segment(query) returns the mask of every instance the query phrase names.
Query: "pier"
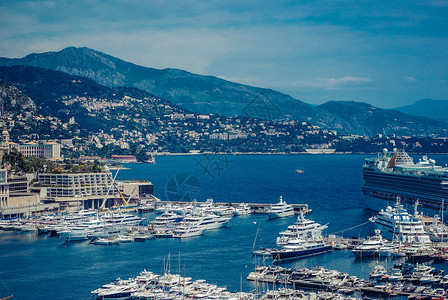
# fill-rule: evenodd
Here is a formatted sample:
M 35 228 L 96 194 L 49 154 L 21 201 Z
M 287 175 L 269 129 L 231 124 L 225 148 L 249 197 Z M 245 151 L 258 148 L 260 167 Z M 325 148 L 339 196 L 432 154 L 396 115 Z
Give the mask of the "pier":
M 272 203 L 249 203 L 243 202 L 247 205 L 252 209 L 254 213 L 262 214 L 267 213 L 268 209 L 271 207 Z M 294 213 L 298 214 L 302 212 L 305 214 L 309 214 L 313 211 L 308 206 L 308 204 L 290 204 L 294 209 Z M 157 205 L 165 204 L 188 205 L 194 202 L 186 201 L 162 201 L 154 203 Z M 238 207 L 242 202 L 212 202 L 215 204 L 221 206 L 227 206 Z M 205 202 L 197 202 L 198 205 Z

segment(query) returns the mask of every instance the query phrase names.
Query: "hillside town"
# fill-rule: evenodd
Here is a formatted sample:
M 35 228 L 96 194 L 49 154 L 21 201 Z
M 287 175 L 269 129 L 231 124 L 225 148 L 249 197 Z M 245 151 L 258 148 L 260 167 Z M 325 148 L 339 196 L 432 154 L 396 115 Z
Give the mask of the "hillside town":
M 334 152 L 357 153 L 374 152 L 383 147 L 402 147 L 411 152 L 418 152 L 422 150 L 435 153 L 444 153 L 448 151 L 447 137 L 423 137 L 396 136 L 392 134 L 379 134 L 375 136 L 345 135 L 334 130 L 321 128 L 306 121 L 288 120 L 265 120 L 249 116 L 237 117 L 225 117 L 217 115 L 189 113 L 173 105 L 158 102 L 157 97 L 140 99 L 124 96 L 120 99 L 101 99 L 85 97 L 65 97 L 59 100 L 66 108 L 68 116 L 75 109 L 86 109 L 88 116 L 98 122 L 93 122 L 91 130 L 87 130 L 79 124 L 85 120 L 71 116 L 64 122 L 61 118 L 40 114 L 33 110 L 4 114 L 1 126 L 9 131 L 13 142 L 18 145 L 39 142 L 43 143 L 54 142 L 60 145 L 61 158 L 97 157 L 104 160 L 114 155 L 132 155 L 139 162 L 151 161 L 154 154 L 219 152 L 226 153 L 330 153 Z

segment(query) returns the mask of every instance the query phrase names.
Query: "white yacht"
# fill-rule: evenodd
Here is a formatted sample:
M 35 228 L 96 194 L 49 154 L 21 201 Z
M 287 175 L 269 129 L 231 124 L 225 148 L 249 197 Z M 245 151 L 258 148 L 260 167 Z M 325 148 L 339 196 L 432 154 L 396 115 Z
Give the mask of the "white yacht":
M 124 213 L 123 213 L 119 211 L 117 212 L 109 213 L 102 216 L 102 219 L 106 221 L 106 223 L 114 224 L 115 225 L 119 225 L 134 226 L 138 225 L 144 221 L 145 219 L 132 214 Z
M 69 224 L 66 226 L 59 229 L 57 233 L 60 237 L 70 241 L 80 240 L 84 240 L 88 239 L 88 236 L 92 234 L 96 230 L 102 229 L 106 226 L 106 223 L 97 217 L 87 220 L 80 224 Z
M 67 241 L 87 240 L 89 235 L 95 230 L 92 230 L 94 229 L 73 227 L 74 228 L 68 228 L 65 230 L 59 231 L 57 232 L 59 236 Z
M 374 257 L 378 256 L 380 248 L 384 248 L 387 244 L 390 244 L 390 242 L 385 241 L 382 236 L 380 230 L 376 229 L 375 231 L 375 235 L 371 237 L 365 241 L 361 244 L 355 247 L 352 251 L 352 252 L 356 257 L 361 258 L 370 257 Z
M 400 198 L 398 197 L 395 207 L 388 206 L 386 210 L 382 210 L 376 215 L 370 218 L 369 220 L 374 223 L 381 231 L 385 237 L 391 240 L 397 239 L 402 242 L 407 243 L 431 243 L 430 237 L 424 228 L 423 222 L 406 211 L 400 203 Z
M 216 215 L 221 216 L 233 216 L 234 214 L 235 208 L 231 206 L 223 205 L 219 205 L 221 206 L 216 206 L 214 210 L 213 211 Z
M 227 226 L 228 222 L 230 218 L 223 217 L 213 214 L 206 213 L 202 212 L 193 212 L 193 213 L 186 215 L 184 219 L 181 223 L 186 224 L 193 224 L 198 226 L 198 227 L 210 230 L 211 229 L 215 229 Z
M 200 227 L 196 225 L 192 224 L 183 224 L 175 228 L 173 235 L 173 237 L 178 238 L 184 238 L 202 235 L 204 233 L 205 229 L 204 227 Z
M 321 238 L 294 239 L 289 240 L 287 244 L 283 246 L 282 250 L 275 249 L 270 251 L 270 255 L 271 255 L 274 261 L 281 260 L 298 259 L 303 257 L 312 256 L 329 252 L 333 250 L 331 245 L 327 245 L 321 236 Z
M 282 196 L 280 196 L 280 198 L 279 202 L 271 206 L 269 210 L 267 211 L 269 220 L 270 219 L 288 217 L 294 215 L 294 210 L 292 206 L 283 201 Z
M 276 240 L 276 245 L 286 245 L 290 239 L 294 239 L 307 238 L 313 237 L 318 238 L 322 236 L 322 231 L 329 227 L 326 225 L 322 225 L 312 220 L 305 219 L 303 212 L 301 212 L 297 219 L 297 221 L 293 224 L 288 226 L 287 230 L 280 232 L 280 236 Z
M 176 214 L 178 213 L 170 212 L 164 212 L 163 214 L 155 218 L 155 220 L 151 222 L 151 227 L 154 229 L 167 228 L 171 227 L 175 227 L 179 222 L 183 220 L 183 216 Z
M 250 206 L 244 203 L 241 203 L 238 207 L 237 206 L 233 212 L 234 215 L 237 216 L 249 215 L 253 212 Z

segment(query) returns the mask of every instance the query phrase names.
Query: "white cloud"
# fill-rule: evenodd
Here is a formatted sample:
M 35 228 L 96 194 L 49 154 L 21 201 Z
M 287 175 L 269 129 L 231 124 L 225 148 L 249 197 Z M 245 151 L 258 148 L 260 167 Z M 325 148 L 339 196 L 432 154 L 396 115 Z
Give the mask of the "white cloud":
M 317 86 L 331 90 L 333 89 L 356 88 L 363 86 L 364 86 L 372 81 L 371 79 L 363 77 L 359 77 L 347 76 L 346 77 L 325 79 L 319 78 L 317 80 Z
M 405 76 L 404 78 L 406 82 L 417 82 L 418 80 L 416 78 L 409 76 Z

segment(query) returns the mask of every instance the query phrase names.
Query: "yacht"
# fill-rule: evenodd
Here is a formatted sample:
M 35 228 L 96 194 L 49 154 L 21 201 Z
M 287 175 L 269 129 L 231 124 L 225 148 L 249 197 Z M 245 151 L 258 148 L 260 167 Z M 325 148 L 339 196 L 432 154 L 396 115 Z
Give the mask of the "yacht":
M 119 225 L 134 226 L 138 225 L 144 221 L 145 219 L 132 214 L 124 213 L 120 212 L 115 212 L 106 214 L 102 217 L 105 222 L 110 224 Z
M 204 233 L 205 229 L 204 227 L 200 227 L 196 225 L 192 224 L 183 224 L 177 227 L 176 227 L 173 233 L 173 237 L 178 238 L 184 238 L 202 235 Z
M 70 241 L 80 240 L 84 240 L 88 239 L 88 236 L 92 234 L 96 230 L 102 229 L 106 226 L 105 222 L 96 217 L 85 221 L 82 223 L 77 225 L 73 224 L 68 224 L 68 225 L 57 230 L 57 233 L 60 237 Z
M 87 240 L 89 235 L 95 230 L 87 228 L 79 227 L 74 227 L 72 228 L 68 228 L 64 230 L 60 231 L 57 232 L 59 236 L 67 241 L 72 241 Z
M 283 246 L 282 250 L 271 250 L 270 254 L 274 261 L 285 260 L 298 259 L 304 257 L 312 256 L 329 252 L 333 250 L 332 246 L 325 244 L 323 238 L 312 238 L 308 239 L 297 239 L 289 240 L 287 244 Z
M 294 215 L 294 210 L 292 206 L 283 201 L 282 196 L 280 196 L 280 199 L 278 203 L 271 206 L 269 210 L 267 211 L 269 220 L 270 219 L 288 217 Z
M 119 235 L 124 235 L 128 234 L 128 229 L 122 226 L 112 226 L 108 225 L 103 228 L 99 228 L 89 234 L 88 233 L 88 238 L 92 240 L 94 240 L 100 238 L 107 238 Z
M 352 249 L 352 253 L 358 258 L 374 257 L 378 257 L 380 249 L 386 250 L 385 246 L 389 243 L 383 239 L 382 235 L 380 230 L 376 229 L 375 231 L 375 235 L 371 237 L 365 241 L 361 244 Z
M 175 227 L 179 222 L 183 220 L 183 216 L 176 214 L 178 213 L 170 212 L 164 212 L 163 214 L 155 218 L 155 220 L 151 222 L 151 226 L 153 229 L 157 229 L 171 227 Z
M 293 224 L 288 226 L 287 230 L 280 232 L 280 236 L 276 240 L 276 245 L 283 245 L 287 244 L 290 239 L 304 238 L 309 237 L 315 237 L 317 238 L 322 236 L 322 231 L 329 227 L 326 225 L 322 225 L 312 220 L 305 219 L 303 212 L 300 212 L 296 222 Z
M 231 206 L 224 206 L 220 205 L 222 206 L 216 206 L 214 210 L 213 211 L 216 215 L 221 216 L 233 216 L 234 214 L 235 208 Z
M 226 226 L 227 226 L 228 222 L 230 218 L 223 217 L 213 214 L 197 212 L 193 212 L 190 214 L 186 215 L 184 219 L 181 223 L 186 224 L 192 224 L 196 225 L 201 228 L 207 229 L 207 230 L 220 228 Z
M 249 215 L 253 212 L 250 206 L 244 203 L 241 203 L 241 204 L 237 206 L 233 212 L 234 215 L 237 216 Z
M 431 243 L 430 237 L 424 228 L 423 222 L 421 220 L 410 214 L 404 209 L 400 202 L 400 198 L 398 197 L 394 208 L 388 206 L 385 210 L 381 210 L 378 214 L 368 219 L 378 227 L 386 238 L 392 240 L 397 239 L 402 242 L 407 243 Z

